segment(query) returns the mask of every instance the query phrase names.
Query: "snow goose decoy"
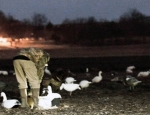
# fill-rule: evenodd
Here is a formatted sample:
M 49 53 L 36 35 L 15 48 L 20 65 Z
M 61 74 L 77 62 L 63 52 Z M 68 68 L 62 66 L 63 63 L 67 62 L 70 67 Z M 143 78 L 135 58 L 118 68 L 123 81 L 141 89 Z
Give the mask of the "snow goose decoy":
M 129 84 L 130 90 L 134 90 L 134 87 L 143 81 L 140 81 L 134 77 L 133 77 L 129 75 L 126 76 L 126 82 L 128 86 Z
M 137 77 L 148 77 L 150 74 L 150 69 L 149 71 L 145 71 L 141 72 L 138 73 Z
M 43 90 L 43 92 L 44 94 L 46 90 L 48 94 L 45 96 L 39 96 L 39 106 L 40 110 L 51 109 L 59 108 L 57 106 L 57 105 L 52 106 L 52 100 L 56 98 L 61 98 L 61 95 L 57 93 L 52 93 L 52 91 L 51 86 L 48 86 L 48 88 Z M 27 94 L 31 96 L 29 97 L 28 98 L 28 102 L 31 108 L 32 109 L 33 109 L 34 103 L 32 97 L 32 93 L 30 94 L 31 93 Z
M 82 82 L 81 80 L 79 84 L 82 89 L 89 87 L 89 85 L 93 82 L 91 82 L 87 80 L 82 80 Z
M 15 99 L 11 99 L 7 100 L 6 94 L 3 92 L 1 92 L 1 96 L 3 97 L 3 101 L 1 105 L 5 108 L 9 109 L 14 107 L 15 106 L 20 106 L 21 104 L 19 100 Z
M 47 88 L 48 90 L 47 89 L 48 94 L 47 96 L 39 96 L 39 106 L 43 108 L 44 109 L 50 109 L 57 108 L 57 105 L 52 106 L 52 100 L 56 98 L 62 98 L 60 94 L 56 93 L 52 93 L 52 89 L 51 86 L 47 86 L 49 87 Z
M 99 83 L 102 79 L 102 74 L 101 76 L 102 72 L 103 71 L 99 71 L 98 74 L 98 76 L 96 76 L 92 79 L 92 83 Z
M 133 69 L 135 69 L 135 66 L 128 66 L 126 69 L 126 73 L 128 74 L 132 74 L 133 73 Z
M 70 97 L 72 94 L 72 92 L 78 89 L 81 90 L 80 86 L 78 85 L 80 84 L 65 84 L 63 82 L 60 88 L 60 90 L 64 89 L 69 92 L 70 92 Z
M 67 77 L 65 80 L 65 83 L 70 84 L 75 82 L 76 81 L 75 78 L 71 77 Z
M 48 86 L 47 91 L 47 95 L 44 97 L 51 98 L 52 101 L 54 98 L 61 98 L 61 95 L 58 93 L 53 93 L 52 90 L 51 86 Z M 43 93 L 44 93 L 44 92 L 43 91 Z
M 4 75 L 8 75 L 8 71 L 4 70 L 0 70 L 0 74 Z

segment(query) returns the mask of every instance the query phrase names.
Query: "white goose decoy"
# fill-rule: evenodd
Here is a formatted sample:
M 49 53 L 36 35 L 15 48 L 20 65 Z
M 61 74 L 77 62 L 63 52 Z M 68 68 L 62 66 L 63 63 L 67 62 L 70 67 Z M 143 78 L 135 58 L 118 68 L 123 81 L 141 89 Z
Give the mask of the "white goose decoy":
M 98 76 L 96 76 L 92 79 L 92 83 L 99 83 L 102 79 L 102 74 L 101 76 L 102 72 L 103 71 L 99 71 Z
M 0 70 L 0 74 L 4 75 L 8 75 L 8 71 L 2 70 Z
M 51 85 L 50 87 L 49 85 L 46 91 L 49 93 L 45 96 L 39 96 L 39 108 L 42 110 L 49 109 L 53 109 L 58 108 L 57 105 L 52 106 L 52 100 L 56 98 L 61 98 L 61 95 L 57 93 L 52 93 Z M 33 109 L 34 103 L 32 97 L 32 93 L 31 92 L 27 95 L 30 95 L 30 97 L 28 97 L 28 102 L 31 108 L 32 109 Z M 43 93 L 45 93 L 45 89 L 44 88 Z
M 51 75 L 50 69 L 49 71 L 48 68 L 48 64 L 45 64 L 45 67 L 44 72 L 49 75 Z
M 82 82 L 81 80 L 79 84 L 82 89 L 85 88 L 89 87 L 89 85 L 93 82 L 91 82 L 87 80 L 82 80 Z
M 20 101 L 16 99 L 11 99 L 7 100 L 6 94 L 3 92 L 1 92 L 1 96 L 3 97 L 3 101 L 1 105 L 3 105 L 1 106 L 8 109 L 13 108 L 13 107 L 18 105 L 19 107 L 21 105 Z
M 55 98 L 61 98 L 61 95 L 58 93 L 52 93 L 52 89 L 51 86 L 48 86 L 47 90 L 48 89 L 47 91 L 48 93 L 46 97 L 51 99 L 52 100 Z
M 53 106 L 52 105 L 52 100 L 55 98 L 61 98 L 61 95 L 57 93 L 52 93 L 52 91 L 51 86 L 48 86 L 48 91 L 47 89 L 48 95 L 46 96 L 39 96 L 39 105 L 41 109 L 49 109 L 58 108 L 57 105 Z
M 135 69 L 135 66 L 128 66 L 126 69 L 126 73 L 128 74 L 132 74 L 133 73 L 133 69 Z
M 51 109 L 52 103 L 50 99 L 49 101 L 49 98 L 44 97 L 40 96 L 39 99 L 39 106 L 41 110 L 47 109 Z
M 150 69 L 149 71 L 145 71 L 141 72 L 138 73 L 137 77 L 148 77 L 150 74 Z
M 70 84 L 75 82 L 76 81 L 75 78 L 71 77 L 67 77 L 65 80 L 65 83 Z
M 70 97 L 72 94 L 72 92 L 78 89 L 81 90 L 80 86 L 78 85 L 80 84 L 66 84 L 62 83 L 61 87 L 60 85 L 60 90 L 64 89 L 69 92 L 70 92 Z

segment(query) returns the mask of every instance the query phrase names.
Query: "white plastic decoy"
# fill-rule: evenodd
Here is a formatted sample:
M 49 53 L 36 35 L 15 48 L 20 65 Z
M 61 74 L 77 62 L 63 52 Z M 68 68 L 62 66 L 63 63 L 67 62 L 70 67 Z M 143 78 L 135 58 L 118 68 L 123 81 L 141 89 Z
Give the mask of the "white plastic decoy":
M 98 76 L 95 76 L 92 80 L 93 83 L 99 83 L 102 79 L 102 74 L 101 76 L 102 72 L 103 71 L 99 71 L 98 74 Z
M 81 90 L 80 86 L 78 85 L 80 84 L 66 84 L 62 83 L 61 87 L 60 85 L 60 90 L 64 89 L 69 92 L 70 92 L 70 97 L 72 94 L 72 92 L 78 89 Z
M 137 77 L 148 77 L 150 74 L 150 69 L 149 71 L 145 71 L 141 72 L 138 73 Z
M 128 74 L 132 74 L 134 69 L 135 69 L 135 66 L 128 66 L 126 69 L 126 73 Z
M 76 81 L 75 78 L 71 77 L 67 77 L 65 80 L 65 83 L 70 84 L 70 83 L 74 83 Z
M 21 105 L 20 101 L 16 99 L 11 99 L 7 100 L 6 94 L 3 92 L 1 92 L 1 97 L 2 95 L 3 99 L 1 106 L 2 104 L 2 107 L 9 109 L 15 107 L 13 106 L 19 105 L 17 106 Z
M 93 82 L 91 82 L 87 80 L 82 80 L 82 82 L 81 80 L 79 84 L 82 89 L 89 87 L 89 85 Z

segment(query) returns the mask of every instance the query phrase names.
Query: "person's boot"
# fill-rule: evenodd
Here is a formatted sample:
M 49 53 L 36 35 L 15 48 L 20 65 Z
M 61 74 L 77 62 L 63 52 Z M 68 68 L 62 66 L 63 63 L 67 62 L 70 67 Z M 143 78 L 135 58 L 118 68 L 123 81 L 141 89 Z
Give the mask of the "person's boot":
M 39 110 L 40 109 L 39 106 L 39 88 L 36 88 L 32 89 L 32 99 L 33 97 L 34 105 L 33 110 Z
M 27 101 L 27 89 L 20 89 L 21 101 L 21 107 L 24 108 L 29 107 L 29 105 Z

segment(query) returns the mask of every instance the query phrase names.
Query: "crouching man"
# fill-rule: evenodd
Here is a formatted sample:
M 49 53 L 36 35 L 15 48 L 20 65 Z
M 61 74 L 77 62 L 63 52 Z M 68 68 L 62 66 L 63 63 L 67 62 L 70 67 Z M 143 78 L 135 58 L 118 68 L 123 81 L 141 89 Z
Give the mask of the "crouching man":
M 20 90 L 21 102 L 21 107 L 24 108 L 29 107 L 27 100 L 27 90 L 28 86 L 27 83 L 28 81 L 31 88 L 32 94 L 34 105 L 33 109 L 40 109 L 38 105 L 39 100 L 38 98 L 39 96 L 40 84 L 44 75 L 44 72 L 45 64 L 47 64 L 50 59 L 50 55 L 46 52 L 40 49 L 36 48 L 24 48 L 19 51 L 13 59 L 14 70 L 15 70 L 17 82 L 18 82 L 18 86 Z

